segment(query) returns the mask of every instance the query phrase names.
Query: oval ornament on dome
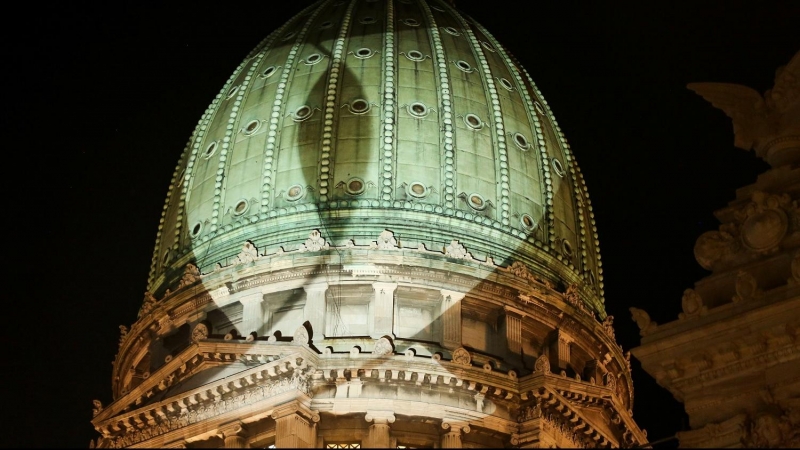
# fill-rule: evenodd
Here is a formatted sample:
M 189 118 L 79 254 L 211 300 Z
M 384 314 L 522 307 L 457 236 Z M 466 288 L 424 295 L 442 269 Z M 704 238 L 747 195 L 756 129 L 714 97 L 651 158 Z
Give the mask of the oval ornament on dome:
M 782 210 L 770 209 L 757 214 L 753 215 L 746 220 L 742 226 L 742 241 L 745 246 L 751 250 L 756 251 L 766 251 L 771 249 L 779 244 L 788 230 L 788 222 L 786 214 Z

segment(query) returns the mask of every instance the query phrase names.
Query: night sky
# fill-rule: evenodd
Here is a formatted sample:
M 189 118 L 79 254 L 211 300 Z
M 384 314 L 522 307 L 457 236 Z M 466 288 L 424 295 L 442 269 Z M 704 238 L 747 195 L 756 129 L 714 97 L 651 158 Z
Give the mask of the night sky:
M 97 436 L 90 424 L 92 398 L 111 403 L 111 362 L 117 351 L 120 324 L 131 325 L 141 304 L 161 210 L 174 166 L 199 117 L 243 57 L 263 38 L 309 1 L 221 3 L 210 9 L 204 2 L 151 9 L 142 4 L 90 6 L 68 2 L 52 6 L 33 4 L 26 13 L 8 17 L 3 45 L 7 99 L 3 120 L 6 136 L 6 181 L 11 207 L 5 212 L 7 285 L 2 330 L 6 353 L 2 358 L 5 402 L 2 446 L 85 446 Z M 697 80 L 744 84 L 762 92 L 772 86 L 775 70 L 800 49 L 800 9 L 796 2 L 748 2 L 736 1 L 587 3 L 459 0 L 458 6 L 481 23 L 521 61 L 545 96 L 570 143 L 589 187 L 601 241 L 608 313 L 614 316 L 618 340 L 626 351 L 639 343 L 638 331 L 627 309 L 642 306 L 659 324 L 677 319 L 682 291 L 707 274 L 693 259 L 695 238 L 719 225 L 711 213 L 733 199 L 736 188 L 749 184 L 768 167 L 751 152 L 734 148 L 731 120 L 684 86 Z M 634 363 L 635 418 L 655 441 L 687 427 L 682 407 Z

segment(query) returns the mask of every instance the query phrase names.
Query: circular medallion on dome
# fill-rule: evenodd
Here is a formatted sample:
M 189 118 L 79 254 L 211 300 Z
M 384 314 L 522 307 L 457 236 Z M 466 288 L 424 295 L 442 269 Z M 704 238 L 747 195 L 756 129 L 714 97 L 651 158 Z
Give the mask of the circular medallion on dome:
M 275 74 L 277 70 L 276 66 L 272 65 L 264 69 L 261 73 L 261 77 L 266 78 L 268 78 Z
M 228 92 L 226 96 L 227 99 L 229 99 L 235 95 L 238 91 L 239 89 L 239 85 L 232 87 Z
M 456 67 L 462 71 L 465 72 L 469 73 L 473 70 L 470 64 L 465 61 L 461 60 L 459 60 L 455 62 Z
M 499 80 L 499 84 L 504 88 L 510 91 L 514 89 L 513 85 L 512 84 L 508 79 L 504 78 L 500 78 Z
M 527 230 L 532 230 L 536 227 L 536 223 L 533 218 L 529 214 L 525 213 L 523 214 L 522 214 L 520 218 L 520 222 L 523 228 Z
M 409 60 L 416 61 L 421 61 L 424 59 L 424 55 L 420 52 L 416 50 L 412 50 L 405 54 L 405 55 Z
M 474 193 L 468 196 L 467 202 L 470 207 L 475 210 L 480 211 L 484 210 L 486 207 L 486 202 L 480 194 Z
M 375 18 L 370 16 L 366 16 L 360 20 L 360 23 L 365 24 L 371 24 L 376 22 L 376 20 Z
M 530 144 L 526 137 L 520 133 L 515 133 L 513 136 L 513 140 L 516 145 L 521 149 L 523 150 L 527 150 L 530 148 Z
M 282 41 L 286 41 L 291 39 L 296 36 L 297 32 L 295 31 L 290 31 L 292 32 L 288 32 L 282 39 Z
M 322 61 L 323 57 L 318 53 L 313 53 L 304 59 L 303 62 L 307 65 L 314 65 Z
M 435 5 L 431 5 L 430 8 L 435 11 L 440 12 L 445 12 L 445 10 L 444 9 L 440 7 Z
M 295 201 L 299 200 L 305 196 L 305 189 L 301 185 L 297 184 L 290 187 L 287 191 L 285 195 L 286 200 L 291 201 Z
M 308 105 L 304 105 L 299 107 L 294 111 L 293 115 L 293 120 L 298 122 L 306 120 L 313 115 L 313 110 Z
M 561 245 L 562 255 L 567 258 L 571 258 L 573 254 L 572 248 L 571 245 L 567 239 L 563 239 L 561 243 Z
M 236 204 L 233 209 L 233 215 L 236 216 L 240 216 L 244 214 L 248 211 L 249 207 L 249 202 L 245 199 L 240 199 Z
M 416 27 L 420 25 L 420 21 L 419 23 L 416 19 L 410 18 L 406 19 L 405 18 L 402 22 L 407 25 L 409 26 Z
M 261 125 L 261 121 L 257 120 L 253 120 L 249 122 L 248 122 L 246 126 L 243 128 L 243 133 L 246 135 L 252 135 L 256 133 L 260 128 Z
M 559 177 L 563 177 L 565 173 L 563 166 L 560 161 L 556 158 L 552 158 L 552 165 L 554 170 Z
M 789 221 L 785 212 L 779 209 L 768 209 L 760 213 L 756 213 L 747 218 L 742 225 L 741 230 L 742 241 L 745 247 L 751 250 L 758 251 L 766 251 L 780 244 L 789 229 Z
M 347 194 L 353 195 L 357 195 L 361 194 L 366 190 L 366 186 L 362 178 L 354 177 L 347 180 L 345 184 L 345 190 Z
M 426 186 L 420 182 L 416 181 L 410 183 L 407 188 L 407 192 L 410 196 L 418 198 L 422 198 L 426 196 L 428 192 L 428 190 Z
M 420 118 L 427 116 L 429 112 L 427 106 L 420 102 L 415 102 L 408 105 L 407 109 L 410 115 Z
M 456 36 L 460 36 L 460 34 L 455 28 L 451 27 L 447 26 L 449 27 L 443 27 L 443 30 L 447 33 Z
M 495 52 L 495 48 L 489 43 L 485 41 L 480 41 L 481 44 L 485 49 L 490 51 L 491 52 Z
M 185 173 L 186 169 L 184 167 L 180 172 L 176 178 L 175 183 L 176 186 L 180 186 L 184 180 L 183 180 Z
M 333 23 L 330 21 L 326 21 L 322 23 L 319 28 L 322 29 L 327 29 L 332 27 Z
M 370 104 L 366 100 L 362 99 L 356 99 L 350 104 L 348 108 L 351 113 L 356 114 L 363 114 L 367 113 L 370 109 Z
M 540 103 L 538 101 L 533 103 L 535 108 L 539 114 L 544 114 L 544 111 Z
M 212 141 L 206 148 L 205 152 L 203 153 L 203 157 L 207 159 L 214 155 L 218 146 L 218 141 Z
M 200 236 L 201 232 L 202 232 L 203 226 L 202 222 L 196 222 L 193 226 L 190 231 L 190 235 L 192 238 L 196 238 Z
M 481 119 L 475 114 L 470 113 L 464 116 L 464 121 L 467 126 L 472 129 L 477 130 L 483 128 L 483 123 Z
M 362 59 L 366 59 L 372 57 L 376 53 L 372 50 L 368 48 L 360 48 L 354 52 L 354 56 L 357 58 Z

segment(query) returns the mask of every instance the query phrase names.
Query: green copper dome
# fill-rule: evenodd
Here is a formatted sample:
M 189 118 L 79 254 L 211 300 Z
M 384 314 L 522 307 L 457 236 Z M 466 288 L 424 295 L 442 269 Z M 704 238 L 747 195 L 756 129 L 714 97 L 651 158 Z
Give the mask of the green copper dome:
M 230 263 L 249 240 L 261 253 L 296 250 L 315 229 L 329 246 L 322 249 L 343 256 L 348 242 L 358 246 L 373 242 L 388 229 L 400 248 L 441 251 L 455 240 L 476 260 L 507 267 L 517 260 L 527 265 L 533 273 L 557 286 L 582 285 L 583 299 L 602 315 L 602 280 L 598 244 L 587 191 L 576 162 L 545 100 L 525 70 L 483 27 L 442 1 L 327 0 L 314 4 L 272 33 L 239 65 L 206 110 L 177 165 L 159 226 L 148 290 L 159 293 L 180 278 L 188 261 L 205 273 Z

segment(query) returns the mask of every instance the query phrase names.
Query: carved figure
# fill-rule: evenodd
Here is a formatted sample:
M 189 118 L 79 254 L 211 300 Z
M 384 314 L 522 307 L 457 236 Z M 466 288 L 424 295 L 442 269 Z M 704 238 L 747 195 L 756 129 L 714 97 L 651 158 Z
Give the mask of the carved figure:
M 694 249 L 694 256 L 698 263 L 704 268 L 708 270 L 713 270 L 718 261 L 724 261 L 737 251 L 738 247 L 738 241 L 733 234 L 729 232 L 734 226 L 732 225 L 728 227 L 722 226 L 719 231 L 709 231 L 702 234 L 697 240 Z
M 540 355 L 536 360 L 534 366 L 534 371 L 538 373 L 543 373 L 545 374 L 550 373 L 550 363 L 548 359 L 545 355 Z
M 613 340 L 615 340 L 615 333 L 613 327 L 613 323 L 614 317 L 610 315 L 609 315 L 603 320 L 602 325 L 604 330 L 607 335 Z
M 198 268 L 194 264 L 190 263 L 185 266 L 184 274 L 181 279 L 179 283 L 178 289 L 191 285 L 195 283 L 200 280 L 201 274 Z
M 779 136 L 791 135 L 797 123 L 787 118 L 800 97 L 800 53 L 797 53 L 786 66 L 779 69 L 776 73 L 774 88 L 765 92 L 763 97 L 754 89 L 740 85 L 724 83 L 691 83 L 687 87 L 701 96 L 732 119 L 736 146 L 745 150 L 755 149 L 757 155 L 774 165 L 786 162 L 782 158 L 776 161 L 773 156 L 779 155 L 780 150 L 776 149 L 775 155 L 766 153 L 772 150 L 767 145 Z
M 382 356 L 391 355 L 394 350 L 393 346 L 391 342 L 388 338 L 384 336 L 378 339 L 373 349 L 373 353 L 377 356 Z
M 761 293 L 758 288 L 757 281 L 750 273 L 743 271 L 739 271 L 735 283 L 736 295 L 732 298 L 735 303 L 757 299 Z
M 293 336 L 293 343 L 304 345 L 308 344 L 310 340 L 310 336 L 306 327 L 302 325 L 296 329 Z
M 302 251 L 320 251 L 324 249 L 328 249 L 329 245 L 326 241 L 321 235 L 319 231 L 315 229 L 311 231 L 308 238 L 304 244 L 301 244 L 300 249 Z
M 157 300 L 150 291 L 145 291 L 143 303 L 141 307 L 137 317 L 141 318 L 143 316 L 147 314 L 152 311 L 155 307 Z
M 92 401 L 94 407 L 92 411 L 93 413 L 93 417 L 98 415 L 103 409 L 103 405 L 100 401 L 96 399 Z
M 256 246 L 250 241 L 246 241 L 243 246 L 242 250 L 235 260 L 235 264 L 245 264 L 253 262 L 258 258 L 258 252 Z
M 394 236 L 393 231 L 385 230 L 381 232 L 377 241 L 377 245 L 378 249 L 386 250 L 397 249 L 397 241 Z
M 201 340 L 207 339 L 209 335 L 209 330 L 206 324 L 202 323 L 198 323 L 194 328 L 192 332 L 192 339 L 195 343 Z
M 119 346 L 121 347 L 123 344 L 127 336 L 129 331 L 127 327 L 123 325 L 119 325 L 120 335 Z
M 637 324 L 640 330 L 640 335 L 645 336 L 649 334 L 655 330 L 657 326 L 657 323 L 651 320 L 649 315 L 644 310 L 634 307 L 628 308 L 632 314 L 633 319 Z
M 703 301 L 699 294 L 694 289 L 686 289 L 683 294 L 682 299 L 682 305 L 683 313 L 679 313 L 679 319 L 685 319 L 691 317 L 697 316 L 706 312 L 708 308 L 703 305 Z
M 445 248 L 445 256 L 458 259 L 468 259 L 472 257 L 466 250 L 464 246 L 456 240 L 452 240 L 450 244 Z

